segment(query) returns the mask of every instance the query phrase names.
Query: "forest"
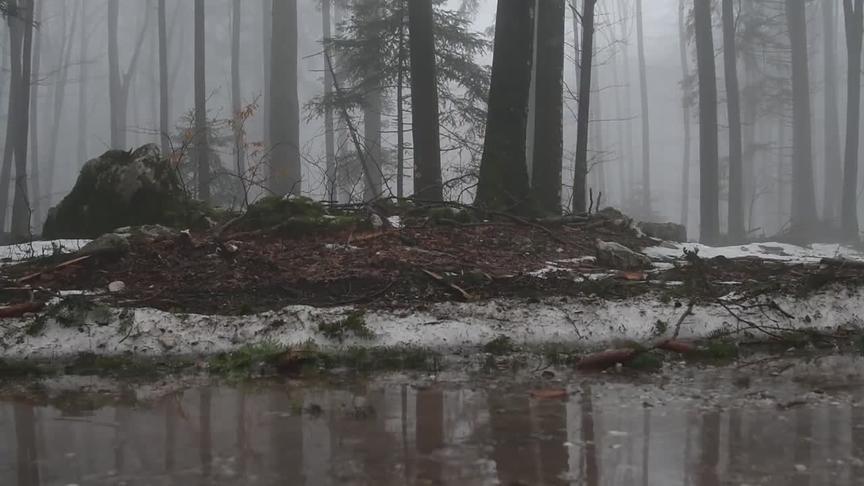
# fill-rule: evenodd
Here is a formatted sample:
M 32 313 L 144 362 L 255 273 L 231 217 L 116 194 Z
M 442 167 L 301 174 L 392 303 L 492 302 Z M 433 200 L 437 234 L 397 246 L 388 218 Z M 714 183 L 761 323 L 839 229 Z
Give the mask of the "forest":
M 0 223 L 8 241 L 23 242 L 41 234 L 48 213 L 71 189 L 84 163 L 108 150 L 130 150 L 152 142 L 171 162 L 188 197 L 213 207 L 240 211 L 263 196 L 289 194 L 337 204 L 359 204 L 386 201 L 443 201 L 531 217 L 582 213 L 610 205 L 639 220 L 683 223 L 700 242 L 718 244 L 771 239 L 789 241 L 858 241 L 859 175 L 861 7 L 858 1 L 663 1 L 643 10 L 643 1 L 525 2 L 440 1 L 411 2 L 394 0 L 270 2 L 163 1 L 19 0 L 3 3 L 9 35 L 3 38 L 1 94 L 8 102 L 0 179 Z

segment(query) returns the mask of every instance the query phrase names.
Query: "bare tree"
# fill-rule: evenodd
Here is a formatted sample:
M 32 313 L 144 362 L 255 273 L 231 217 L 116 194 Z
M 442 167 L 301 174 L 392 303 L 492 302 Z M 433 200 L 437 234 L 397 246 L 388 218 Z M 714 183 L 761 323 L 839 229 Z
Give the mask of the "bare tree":
M 204 0 L 195 0 L 194 9 L 194 61 L 195 135 L 195 156 L 197 171 L 198 198 L 205 202 L 210 202 L 210 176 L 209 153 L 209 132 L 206 102 L 207 97 L 206 90 L 206 53 L 205 49 L 206 41 L 205 29 L 206 21 Z
M 729 129 L 729 183 L 728 206 L 728 235 L 730 239 L 736 242 L 742 241 L 745 237 L 743 181 L 743 158 L 739 83 L 737 71 L 736 22 L 733 0 L 722 0 L 722 14 L 724 53 L 724 69 L 726 85 L 727 108 Z
M 842 227 L 846 237 L 857 240 L 859 236 L 859 228 L 857 210 L 858 157 L 860 130 L 861 77 L 862 35 L 864 35 L 864 0 L 843 0 L 848 62 L 847 101 L 847 118 L 843 185 L 842 196 Z
M 127 126 L 126 128 L 129 92 L 130 86 L 138 67 L 138 60 L 141 54 L 147 31 L 147 26 L 149 22 L 150 10 L 146 9 L 145 20 L 138 37 L 128 67 L 125 72 L 121 72 L 119 56 L 118 33 L 119 5 L 118 0 L 108 0 L 108 47 L 109 81 L 110 121 L 111 139 L 110 144 L 113 149 L 127 149 L 126 144 Z
M 563 148 L 563 81 L 565 34 L 565 0 L 544 0 L 539 3 L 537 25 L 536 73 L 534 89 L 536 93 L 535 110 L 536 115 L 533 152 L 532 181 L 534 200 L 541 211 L 556 214 L 561 213 L 561 192 Z
M 499 0 L 497 9 L 495 38 L 487 124 L 476 199 L 476 204 L 482 207 L 519 212 L 530 212 L 529 189 L 526 156 L 527 115 L 531 78 L 534 13 L 534 3 L 522 0 Z
M 688 222 L 690 195 L 690 175 L 692 138 L 691 131 L 691 103 L 686 91 L 688 81 L 690 77 L 687 43 L 686 8 L 686 0 L 679 0 L 678 20 L 679 34 L 679 50 L 682 72 L 682 118 L 684 142 L 683 146 L 682 169 L 681 214 L 680 218 L 681 224 L 686 226 Z
M 840 211 L 841 192 L 836 189 L 842 186 L 842 157 L 840 153 L 840 137 L 838 95 L 838 82 L 836 16 L 835 0 L 823 0 L 823 22 L 824 62 L 825 124 L 824 128 L 825 140 L 825 158 L 823 218 L 828 222 L 838 223 Z
M 325 132 L 326 194 L 326 200 L 336 201 L 336 156 L 334 114 L 332 105 L 334 80 L 333 75 L 334 70 L 332 54 L 330 50 L 330 43 L 332 36 L 332 21 L 331 14 L 332 0 L 322 0 L 322 25 L 324 52 L 324 96 L 325 100 L 324 127 Z
M 276 195 L 301 194 L 301 166 L 299 140 L 299 121 L 298 76 L 297 66 L 298 60 L 297 0 L 280 0 L 272 2 L 272 10 L 271 81 L 270 133 L 270 166 L 269 189 Z
M 235 159 L 238 176 L 243 177 L 246 171 L 245 162 L 245 145 L 243 125 L 241 121 L 242 115 L 242 103 L 240 69 L 240 38 L 242 19 L 241 0 L 233 0 L 232 5 L 232 24 L 231 49 L 232 109 Z M 327 4 L 327 0 L 323 1 Z
M 577 122 L 577 143 L 574 170 L 573 199 L 573 213 L 581 213 L 586 211 L 587 195 L 586 181 L 588 170 L 588 145 L 590 105 L 593 66 L 594 44 L 594 29 L 596 0 L 585 0 L 582 15 L 582 33 Z
M 700 237 L 703 242 L 714 243 L 719 240 L 719 158 L 718 135 L 717 88 L 711 13 L 711 0 L 694 0 L 694 25 L 697 54 L 697 67 L 699 87 L 700 151 Z
M 170 136 L 169 118 L 170 102 L 170 94 L 168 86 L 169 79 L 168 66 L 168 45 L 166 0 L 158 0 L 158 40 L 159 62 L 159 77 L 160 107 L 159 124 L 161 147 L 161 151 L 164 157 L 169 154 L 171 145 Z
M 650 179 L 651 175 L 650 148 L 650 123 L 647 76 L 645 53 L 643 25 L 643 0 L 636 0 L 637 47 L 638 51 L 639 75 L 641 99 L 642 145 L 642 180 L 643 184 L 642 191 L 642 210 L 647 214 L 651 214 L 651 186 Z
M 432 0 L 413 0 L 408 3 L 410 56 L 411 68 L 412 126 L 414 153 L 414 195 L 422 200 L 441 201 L 442 193 L 437 77 Z

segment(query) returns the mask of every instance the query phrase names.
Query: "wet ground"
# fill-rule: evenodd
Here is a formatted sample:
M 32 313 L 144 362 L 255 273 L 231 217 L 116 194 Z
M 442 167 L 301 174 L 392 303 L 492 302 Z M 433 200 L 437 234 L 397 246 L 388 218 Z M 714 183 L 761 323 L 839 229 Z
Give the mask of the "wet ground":
M 719 367 L 673 365 L 657 375 L 616 373 L 588 376 L 563 371 L 482 375 L 385 375 L 370 379 L 332 378 L 325 381 L 272 381 L 234 386 L 200 382 L 169 392 L 177 384 L 170 382 L 130 385 L 97 378 L 60 379 L 37 386 L 17 382 L 0 387 L 0 439 L 0 485 L 257 485 L 400 484 L 507 485 L 856 485 L 864 484 L 864 359 L 826 356 L 817 358 L 750 357 L 747 361 Z

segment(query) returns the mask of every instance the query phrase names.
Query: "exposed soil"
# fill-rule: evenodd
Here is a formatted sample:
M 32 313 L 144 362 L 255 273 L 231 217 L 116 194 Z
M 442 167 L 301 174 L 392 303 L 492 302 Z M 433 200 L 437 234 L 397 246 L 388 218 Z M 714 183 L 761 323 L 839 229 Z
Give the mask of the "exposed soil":
M 730 260 L 722 257 L 705 260 L 693 257 L 669 270 L 646 272 L 624 272 L 577 259 L 595 254 L 595 240 L 614 241 L 637 251 L 656 242 L 640 236 L 620 219 L 603 215 L 582 220 L 542 223 L 517 220 L 406 225 L 403 229 L 362 230 L 340 229 L 291 236 L 283 229 L 217 235 L 216 231 L 160 240 L 133 240 L 131 252 L 122 257 L 97 257 L 54 271 L 56 264 L 75 258 L 69 255 L 27 262 L 2 269 L 2 301 L 15 304 L 26 298 L 17 282 L 22 276 L 45 272 L 29 283 L 37 292 L 36 300 L 44 300 L 60 290 L 104 291 L 111 282 L 123 281 L 125 291 L 102 296 L 112 305 L 153 308 L 170 311 L 212 314 L 246 314 L 293 305 L 332 306 L 354 304 L 372 307 L 415 307 L 434 302 L 457 300 L 481 300 L 496 297 L 595 296 L 612 299 L 631 297 L 656 290 L 676 299 L 714 299 L 734 289 L 743 295 L 809 293 L 831 283 L 864 284 L 864 265 L 797 265 L 753 259 Z M 549 261 L 561 262 L 550 270 Z

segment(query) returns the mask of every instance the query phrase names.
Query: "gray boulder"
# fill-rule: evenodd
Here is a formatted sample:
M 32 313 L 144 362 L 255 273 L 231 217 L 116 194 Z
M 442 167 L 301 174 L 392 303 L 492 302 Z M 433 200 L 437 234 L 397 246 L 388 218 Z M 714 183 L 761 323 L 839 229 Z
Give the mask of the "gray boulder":
M 92 241 L 80 249 L 77 254 L 81 256 L 93 255 L 108 256 L 122 256 L 130 252 L 131 246 L 127 235 L 111 233 L 107 233 Z
M 596 251 L 597 263 L 606 267 L 626 271 L 647 269 L 652 267 L 651 259 L 642 253 L 638 253 L 616 242 L 605 242 L 597 239 L 596 244 Z
M 638 227 L 645 235 L 665 241 L 669 241 L 681 243 L 687 242 L 687 230 L 685 226 L 674 223 L 659 223 L 639 222 Z
M 43 237 L 47 239 L 64 238 L 94 238 L 120 227 L 160 224 L 169 225 L 179 224 L 184 217 L 188 206 L 188 200 L 176 172 L 168 160 L 161 156 L 157 146 L 150 144 L 130 152 L 115 150 L 109 151 L 85 164 L 72 190 L 59 205 L 50 210 L 43 229 Z

